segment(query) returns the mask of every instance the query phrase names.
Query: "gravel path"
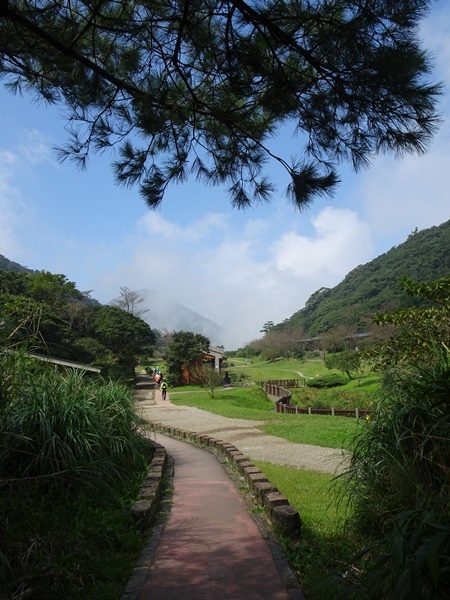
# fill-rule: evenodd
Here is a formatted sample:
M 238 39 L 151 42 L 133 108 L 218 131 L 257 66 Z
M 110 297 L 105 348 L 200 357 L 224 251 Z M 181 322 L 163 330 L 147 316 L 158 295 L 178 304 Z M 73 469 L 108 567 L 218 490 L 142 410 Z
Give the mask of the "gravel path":
M 252 460 L 257 460 L 277 464 L 335 474 L 341 472 L 345 467 L 346 457 L 341 450 L 290 442 L 281 438 L 265 434 L 256 427 L 265 421 L 254 421 L 242 419 L 233 419 L 214 414 L 197 408 L 172 405 L 169 399 L 162 402 L 160 390 L 154 392 L 146 386 L 142 389 L 138 385 L 135 394 L 135 398 L 144 419 L 152 423 L 159 423 L 163 425 L 176 427 L 189 431 L 206 434 L 217 439 L 231 443 Z

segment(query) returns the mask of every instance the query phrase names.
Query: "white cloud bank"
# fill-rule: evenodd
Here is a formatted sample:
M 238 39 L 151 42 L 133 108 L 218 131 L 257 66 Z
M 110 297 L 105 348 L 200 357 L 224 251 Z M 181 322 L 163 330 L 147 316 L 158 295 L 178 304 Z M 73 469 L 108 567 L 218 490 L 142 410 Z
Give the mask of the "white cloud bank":
M 280 322 L 302 307 L 310 295 L 322 286 L 334 287 L 353 267 L 372 258 L 373 248 L 369 227 L 359 219 L 355 212 L 328 207 L 312 219 L 312 235 L 299 235 L 293 223 L 289 231 L 283 231 L 273 238 L 273 230 L 259 218 L 255 224 L 250 218 L 238 232 L 230 224 L 230 216 L 222 214 L 210 214 L 197 221 L 183 225 L 171 223 L 155 213 L 147 214 L 140 222 L 130 255 L 124 258 L 122 264 L 97 280 L 95 287 L 103 290 L 103 302 L 118 295 L 119 287 L 125 285 L 134 289 L 157 289 L 224 327 L 224 345 L 229 349 L 234 349 L 260 336 L 259 330 L 267 320 Z M 266 246 L 265 253 L 261 253 L 261 246 Z

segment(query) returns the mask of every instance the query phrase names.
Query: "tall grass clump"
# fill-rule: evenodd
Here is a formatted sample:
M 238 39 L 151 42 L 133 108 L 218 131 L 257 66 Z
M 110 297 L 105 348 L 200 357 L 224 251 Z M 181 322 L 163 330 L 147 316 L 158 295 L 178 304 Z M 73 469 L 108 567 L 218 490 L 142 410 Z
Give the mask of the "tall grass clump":
M 118 477 L 128 469 L 134 469 L 145 457 L 147 444 L 138 432 L 139 424 L 134 410 L 130 391 L 116 382 L 106 382 L 99 385 L 99 380 L 90 380 L 81 371 L 68 371 L 62 376 L 54 367 L 40 370 L 26 370 L 22 372 L 20 384 L 3 410 L 0 437 L 0 466 L 3 479 L 17 482 L 21 480 L 46 477 L 46 485 L 66 490 L 72 486 L 88 484 L 103 485 Z
M 349 495 L 353 522 L 364 541 L 358 559 L 335 578 L 333 584 L 337 597 L 422 600 L 449 598 L 450 580 L 450 481 L 449 477 L 450 455 L 450 367 L 448 350 L 437 351 L 437 360 L 426 367 L 416 366 L 407 370 L 391 369 L 385 375 L 378 404 L 362 432 L 355 439 L 352 446 L 351 469 L 343 476 L 345 493 Z
M 56 600 L 63 597 L 69 600 L 88 598 L 103 600 L 118 597 L 144 541 L 131 517 L 129 508 L 135 497 L 152 455 L 151 446 L 141 433 L 141 423 L 134 410 L 131 390 L 117 382 L 106 381 L 79 371 L 61 371 L 29 359 L 22 355 L 0 352 L 0 534 L 0 597 Z

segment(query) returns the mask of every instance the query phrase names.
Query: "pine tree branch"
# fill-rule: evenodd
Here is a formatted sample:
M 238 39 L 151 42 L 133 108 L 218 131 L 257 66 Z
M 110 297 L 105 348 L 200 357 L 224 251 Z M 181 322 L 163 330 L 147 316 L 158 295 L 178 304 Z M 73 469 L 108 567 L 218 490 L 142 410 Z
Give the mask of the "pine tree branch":
M 0 16 L 24 28 L 48 44 L 62 54 L 70 58 L 84 66 L 121 90 L 125 91 L 134 97 L 139 97 L 144 95 L 142 91 L 138 88 L 122 79 L 115 76 L 111 73 L 72 48 L 63 43 L 52 35 L 22 15 L 10 9 L 7 0 L 2 0 L 0 7 Z

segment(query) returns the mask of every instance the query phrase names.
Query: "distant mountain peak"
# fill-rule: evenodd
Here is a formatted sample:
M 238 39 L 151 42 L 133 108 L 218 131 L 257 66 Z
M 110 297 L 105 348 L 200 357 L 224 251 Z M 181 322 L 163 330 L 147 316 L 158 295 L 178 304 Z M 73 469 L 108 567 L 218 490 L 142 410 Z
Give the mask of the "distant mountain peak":
M 209 339 L 212 345 L 221 345 L 223 336 L 223 330 L 221 326 L 178 302 L 177 300 L 170 298 L 164 293 L 154 290 L 142 289 L 137 291 L 144 300 L 139 305 L 139 309 L 148 309 L 148 311 L 142 314 L 141 318 L 150 325 L 153 329 L 175 331 L 190 331 L 204 335 Z

